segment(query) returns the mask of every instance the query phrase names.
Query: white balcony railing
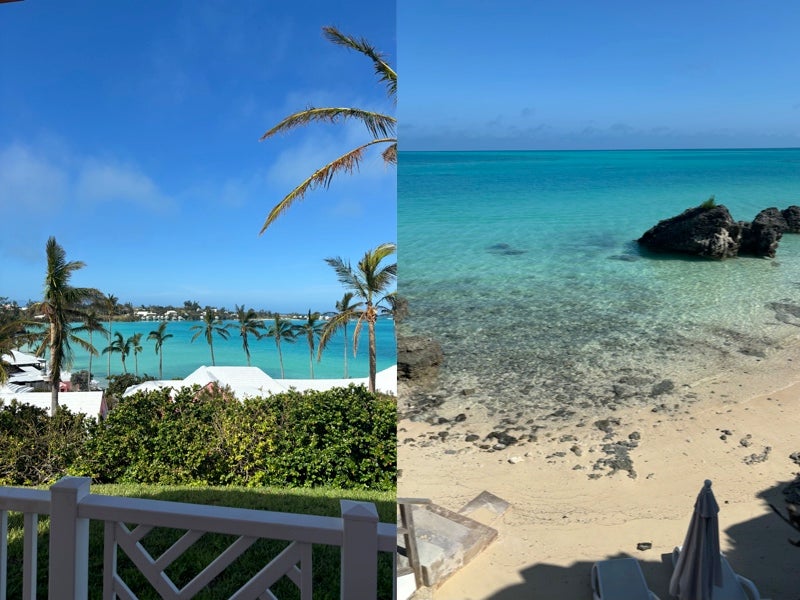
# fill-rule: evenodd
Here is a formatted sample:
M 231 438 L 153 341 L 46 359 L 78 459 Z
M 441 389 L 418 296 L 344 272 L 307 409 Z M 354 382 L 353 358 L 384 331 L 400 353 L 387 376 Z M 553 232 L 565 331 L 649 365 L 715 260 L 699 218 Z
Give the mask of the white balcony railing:
M 89 521 L 104 521 L 103 600 L 133 600 L 137 597 L 116 571 L 118 551 L 124 552 L 161 597 L 172 600 L 184 600 L 194 597 L 259 539 L 283 540 L 290 543 L 231 597 L 237 600 L 262 598 L 278 600 L 269 587 L 285 575 L 299 588 L 302 600 L 312 599 L 312 545 L 317 544 L 339 546 L 341 550 L 341 580 L 340 599 L 345 600 L 376 600 L 378 552 L 396 553 L 396 525 L 379 522 L 375 506 L 370 503 L 341 500 L 341 518 L 264 511 L 91 494 L 89 478 L 65 477 L 47 490 L 0 487 L 0 600 L 6 600 L 8 557 L 8 511 L 24 514 L 23 568 L 23 599 L 36 599 L 37 525 L 39 515 L 50 515 L 48 594 L 49 600 L 81 600 L 88 597 Z M 235 535 L 237 539 L 189 582 L 179 588 L 164 571 L 205 533 Z M 162 527 L 186 531 L 175 543 L 159 556 L 153 558 L 140 542 L 152 529 Z

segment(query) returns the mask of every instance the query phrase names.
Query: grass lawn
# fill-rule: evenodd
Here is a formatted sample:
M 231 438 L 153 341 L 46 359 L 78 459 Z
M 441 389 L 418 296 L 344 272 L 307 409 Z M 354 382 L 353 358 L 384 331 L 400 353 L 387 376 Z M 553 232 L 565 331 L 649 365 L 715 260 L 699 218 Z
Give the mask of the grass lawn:
M 376 505 L 380 521 L 394 523 L 396 519 L 396 493 L 333 489 L 157 486 L 115 484 L 111 485 L 93 485 L 91 491 L 96 494 L 126 496 L 170 501 L 338 517 L 340 513 L 339 498 L 372 502 Z M 288 544 L 280 541 L 259 540 L 195 598 L 227 599 Z M 180 589 L 235 540 L 235 536 L 206 534 L 166 570 L 167 574 Z M 339 600 L 339 547 L 315 546 L 313 552 L 314 600 Z M 21 578 L 23 537 L 22 514 L 10 513 L 9 520 L 8 598 L 20 597 L 22 590 Z M 90 528 L 90 557 L 89 576 L 90 598 L 100 599 L 102 590 L 103 523 L 92 521 Z M 159 597 L 128 558 L 119 549 L 118 572 L 129 587 L 141 599 Z M 49 519 L 41 515 L 39 525 L 38 582 L 37 597 L 47 598 L 47 574 Z M 141 542 L 152 556 L 157 556 L 182 535 L 183 531 L 160 528 L 149 533 Z M 392 558 L 388 553 L 379 553 L 379 599 L 391 599 L 393 581 Z M 270 589 L 282 600 L 299 599 L 299 590 L 284 577 Z

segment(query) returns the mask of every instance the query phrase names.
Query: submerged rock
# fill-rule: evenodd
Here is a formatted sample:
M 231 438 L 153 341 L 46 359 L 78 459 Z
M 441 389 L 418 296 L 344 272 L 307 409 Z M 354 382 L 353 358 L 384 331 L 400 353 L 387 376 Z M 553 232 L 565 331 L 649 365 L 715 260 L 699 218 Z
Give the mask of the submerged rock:
M 443 353 L 440 344 L 431 338 L 422 336 L 398 336 L 397 345 L 397 356 L 398 378 L 420 382 L 431 380 L 437 376 L 439 368 L 443 361 Z

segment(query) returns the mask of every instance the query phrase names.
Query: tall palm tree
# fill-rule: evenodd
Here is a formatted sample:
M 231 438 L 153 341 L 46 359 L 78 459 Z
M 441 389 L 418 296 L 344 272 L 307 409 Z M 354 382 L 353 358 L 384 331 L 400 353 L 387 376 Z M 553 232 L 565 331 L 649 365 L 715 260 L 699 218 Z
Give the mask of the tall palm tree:
M 5 355 L 10 355 L 12 350 L 16 349 L 23 340 L 27 340 L 24 323 L 22 320 L 15 318 L 0 322 L 0 384 L 5 383 L 8 379 L 8 374 L 5 364 L 1 358 Z
M 265 336 L 274 338 L 277 347 L 281 372 L 281 378 L 285 378 L 284 367 L 282 359 L 281 346 L 281 341 L 285 341 L 288 343 L 295 343 L 297 335 L 295 327 L 288 319 L 284 319 L 277 313 L 273 315 L 273 322 L 268 328 Z
M 112 320 L 118 305 L 118 298 L 112 294 L 109 293 L 104 296 L 103 300 L 108 313 L 108 321 L 107 340 L 109 345 L 111 344 L 112 330 Z M 109 352 L 108 361 L 107 377 L 110 377 L 111 371 L 111 355 Z
M 143 333 L 139 332 L 134 334 L 129 338 L 131 349 L 133 353 L 135 361 L 135 373 L 138 378 L 138 355 L 143 349 L 141 344 L 141 340 Z
M 196 340 L 200 335 L 204 335 L 207 342 L 210 348 L 212 362 L 212 366 L 215 366 L 215 360 L 213 346 L 213 334 L 215 333 L 224 339 L 228 339 L 229 335 L 228 330 L 223 326 L 221 321 L 216 316 L 213 310 L 207 308 L 203 316 L 203 325 L 192 325 L 189 329 L 197 331 L 192 338 L 192 342 Z
M 339 329 L 343 329 L 344 343 L 344 351 L 343 356 L 344 372 L 343 377 L 348 379 L 348 367 L 347 358 L 349 342 L 347 332 L 347 326 L 350 321 L 358 318 L 363 306 L 363 302 L 351 303 L 356 293 L 349 291 L 344 293 L 342 299 L 335 304 L 337 314 L 325 324 L 319 339 L 318 356 L 319 361 L 323 352 L 331 338 Z
M 46 256 L 47 262 L 43 300 L 36 305 L 37 311 L 45 316 L 49 324 L 48 341 L 40 347 L 48 346 L 50 355 L 51 405 L 51 417 L 57 412 L 61 370 L 71 364 L 72 354 L 70 343 L 76 343 L 91 353 L 94 349 L 89 343 L 74 334 L 71 323 L 81 319 L 82 305 L 98 296 L 100 292 L 91 288 L 74 287 L 68 284 L 72 274 L 86 265 L 80 261 L 67 261 L 65 251 L 56 241 L 54 237 L 50 237 L 46 244 Z
M 156 353 L 159 354 L 159 379 L 163 379 L 163 345 L 166 339 L 174 337 L 172 334 L 166 334 L 165 330 L 167 326 L 167 321 L 162 321 L 157 329 L 149 332 L 147 340 L 154 340 Z
M 314 380 L 313 360 L 316 340 L 320 337 L 325 324 L 320 321 L 320 314 L 316 312 L 312 313 L 309 309 L 306 322 L 296 326 L 297 333 L 305 335 L 309 348 L 310 377 Z
M 396 119 L 392 116 L 356 108 L 334 107 L 321 108 L 309 107 L 286 117 L 261 136 L 261 141 L 278 133 L 319 121 L 334 123 L 340 120 L 355 119 L 362 122 L 366 127 L 372 139 L 340 156 L 317 170 L 280 201 L 269 213 L 260 233 L 264 232 L 273 222 L 297 200 L 301 200 L 307 192 L 321 186 L 327 188 L 337 173 L 357 170 L 366 150 L 373 146 L 384 147 L 382 154 L 384 162 L 388 164 L 397 164 L 397 140 L 395 136 Z M 369 58 L 380 81 L 386 85 L 388 96 L 394 101 L 396 97 L 397 81 L 397 73 L 386 61 L 383 55 L 379 52 L 365 39 L 357 39 L 342 33 L 334 27 L 323 27 L 323 34 L 331 42 L 359 52 Z
M 85 311 L 82 318 L 83 324 L 82 329 L 88 332 L 88 341 L 90 346 L 93 346 L 93 332 L 104 333 L 107 331 L 103 326 L 100 320 L 100 317 L 94 308 L 90 308 Z M 98 354 L 95 349 L 95 352 L 89 352 L 88 380 L 87 384 L 90 388 L 92 379 L 92 362 L 93 356 Z
M 130 354 L 132 345 L 132 339 L 130 338 L 125 339 L 120 332 L 114 332 L 114 340 L 102 352 L 110 355 L 115 352 L 120 354 L 123 369 L 123 373 L 127 374 L 126 363 L 126 357 Z
M 370 392 L 375 392 L 376 356 L 375 323 L 378 315 L 378 306 L 384 299 L 396 278 L 397 264 L 393 263 L 381 267 L 383 260 L 395 253 L 397 246 L 393 243 L 384 243 L 372 250 L 367 251 L 354 270 L 349 263 L 338 257 L 324 259 L 336 271 L 339 281 L 348 289 L 353 291 L 362 300 L 365 306 L 358 317 L 354 333 L 354 348 L 357 347 L 360 330 L 363 323 L 367 322 L 369 337 L 369 383 L 368 388 Z
M 259 340 L 261 336 L 261 331 L 265 327 L 253 309 L 245 309 L 244 305 L 241 306 L 235 305 L 238 322 L 229 324 L 226 327 L 233 330 L 238 330 L 242 340 L 242 345 L 246 355 L 248 368 L 251 364 L 251 357 L 249 347 L 248 335 L 253 335 Z

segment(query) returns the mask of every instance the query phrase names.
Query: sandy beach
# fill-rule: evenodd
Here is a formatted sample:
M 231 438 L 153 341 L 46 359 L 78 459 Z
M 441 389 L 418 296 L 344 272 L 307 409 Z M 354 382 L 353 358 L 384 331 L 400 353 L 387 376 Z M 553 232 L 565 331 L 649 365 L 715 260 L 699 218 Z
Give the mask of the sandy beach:
M 800 362 L 797 346 L 792 345 L 758 363 L 749 371 L 722 375 L 683 385 L 683 399 L 671 404 L 625 408 L 548 425 L 537 432 L 536 440 L 513 443 L 504 448 L 489 439 L 487 449 L 466 440 L 468 434 L 484 440 L 496 421 L 467 397 L 450 400 L 425 415 L 425 420 L 400 420 L 398 427 L 400 477 L 398 495 L 402 497 L 424 497 L 454 512 L 485 490 L 509 502 L 510 507 L 501 515 L 479 510 L 473 518 L 498 530 L 497 539 L 484 551 L 436 589 L 418 595 L 439 600 L 493 600 L 590 598 L 590 566 L 597 560 L 628 555 L 638 559 L 651 589 L 663 600 L 667 598 L 673 548 L 683 542 L 696 496 L 706 479 L 711 479 L 718 503 L 721 547 L 736 571 L 756 583 L 764 599 L 797 600 L 800 596 L 800 549 L 787 543 L 800 535 L 773 513 L 770 502 L 786 513 L 782 490 L 800 468 L 789 456 L 800 450 L 800 374 L 793 365 Z M 621 460 L 606 462 L 612 449 L 622 449 Z M 651 543 L 650 550 L 637 550 L 639 542 Z

